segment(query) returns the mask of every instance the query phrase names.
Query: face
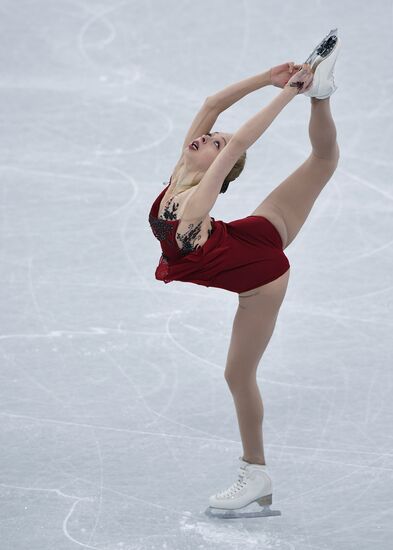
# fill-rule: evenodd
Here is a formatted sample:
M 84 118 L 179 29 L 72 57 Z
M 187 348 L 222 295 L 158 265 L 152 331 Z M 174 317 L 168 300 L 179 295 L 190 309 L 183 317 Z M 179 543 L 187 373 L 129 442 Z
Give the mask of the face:
M 187 167 L 190 171 L 194 171 L 206 172 L 207 170 L 215 159 L 226 146 L 233 135 L 231 134 L 220 132 L 206 133 L 196 139 L 185 148 L 184 153 L 184 159 Z

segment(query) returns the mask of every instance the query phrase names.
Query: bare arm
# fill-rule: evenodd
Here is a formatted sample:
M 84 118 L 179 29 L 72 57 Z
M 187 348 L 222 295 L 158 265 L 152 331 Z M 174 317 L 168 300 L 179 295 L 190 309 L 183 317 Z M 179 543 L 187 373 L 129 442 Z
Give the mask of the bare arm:
M 194 139 L 210 131 L 218 118 L 219 114 L 250 93 L 268 85 L 271 85 L 283 88 L 291 76 L 294 64 L 293 62 L 287 62 L 276 67 L 272 67 L 266 71 L 240 81 L 230 85 L 218 92 L 206 98 L 202 106 L 192 122 L 183 143 L 182 150 Z
M 281 111 L 297 94 L 298 92 L 296 88 L 285 86 L 281 91 L 270 103 L 251 118 L 236 131 L 230 141 L 234 139 L 241 144 L 243 151 L 248 149 L 266 130 Z
M 245 79 L 233 84 L 214 94 L 207 97 L 199 110 L 195 116 L 185 137 L 182 147 L 182 151 L 195 139 L 206 133 L 210 132 L 218 117 L 222 112 L 246 95 L 265 86 L 272 84 L 271 75 L 271 68 L 269 70 L 251 77 Z
M 245 96 L 254 91 L 271 84 L 270 70 L 264 72 L 240 81 L 228 86 L 215 94 L 209 96 L 207 100 L 210 104 L 217 109 L 219 113 L 225 110 Z
M 204 102 L 194 118 L 183 142 L 182 151 L 195 139 L 199 137 L 203 134 L 210 132 L 218 117 L 220 112 L 212 103 L 209 98 L 206 98 Z
M 224 180 L 236 162 L 240 155 L 252 145 L 266 130 L 281 111 L 295 96 L 298 92 L 296 88 L 285 86 L 275 98 L 270 103 L 251 118 L 235 132 L 229 142 L 207 170 L 194 193 L 190 198 L 185 208 L 182 219 L 189 220 L 193 220 L 204 217 L 209 213 L 217 198 Z

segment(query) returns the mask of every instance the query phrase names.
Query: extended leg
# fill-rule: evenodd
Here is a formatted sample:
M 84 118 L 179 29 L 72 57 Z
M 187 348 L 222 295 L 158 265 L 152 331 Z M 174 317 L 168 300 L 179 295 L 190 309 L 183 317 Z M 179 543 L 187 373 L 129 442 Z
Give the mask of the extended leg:
M 332 176 L 337 166 L 339 157 L 339 150 L 336 140 L 336 128 L 330 110 L 330 97 L 321 101 L 311 97 L 311 115 L 309 125 L 309 133 L 312 149 L 310 156 L 291 174 L 270 193 L 254 211 L 251 215 L 260 215 L 265 217 L 273 223 L 281 235 L 284 250 L 291 243 L 298 233 L 308 216 L 316 199 Z
M 336 160 L 340 156 L 336 139 L 337 134 L 335 124 L 331 114 L 330 103 L 330 98 L 320 100 L 315 98 L 311 98 L 311 114 L 309 124 L 309 134 L 312 147 L 312 151 L 315 156 L 322 159 L 331 160 Z

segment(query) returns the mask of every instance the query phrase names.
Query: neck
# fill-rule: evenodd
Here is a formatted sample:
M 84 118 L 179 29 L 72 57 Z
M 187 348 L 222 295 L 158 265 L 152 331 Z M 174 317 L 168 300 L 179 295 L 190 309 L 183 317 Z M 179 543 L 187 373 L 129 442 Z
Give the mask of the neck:
M 173 179 L 175 183 L 175 187 L 174 189 L 176 194 L 186 191 L 196 186 L 199 182 L 201 178 L 201 174 L 196 171 L 191 172 L 187 171 L 187 170 L 183 163 L 175 173 Z

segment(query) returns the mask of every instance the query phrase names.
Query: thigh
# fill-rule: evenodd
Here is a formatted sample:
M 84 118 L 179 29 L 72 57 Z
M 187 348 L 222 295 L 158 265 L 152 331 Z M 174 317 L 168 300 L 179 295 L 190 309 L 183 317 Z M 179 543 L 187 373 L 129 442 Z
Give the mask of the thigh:
M 225 371 L 225 378 L 235 381 L 237 377 L 241 380 L 246 375 L 255 374 L 260 359 L 272 335 L 279 311 L 287 289 L 290 269 L 276 280 L 250 291 L 239 294 L 239 304 L 234 318 Z
M 304 163 L 302 164 L 270 193 L 254 211 L 251 215 L 258 215 L 268 218 L 275 226 L 281 235 L 284 250 L 290 244 L 298 233 L 308 216 L 316 199 L 332 176 L 337 166 L 338 156 L 333 159 L 321 159 L 311 153 Z

